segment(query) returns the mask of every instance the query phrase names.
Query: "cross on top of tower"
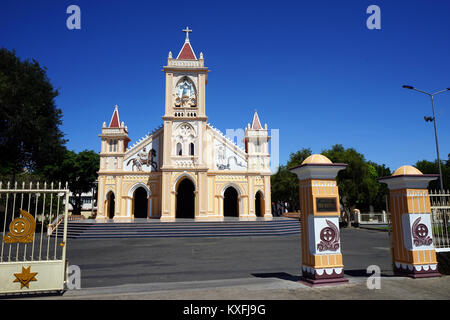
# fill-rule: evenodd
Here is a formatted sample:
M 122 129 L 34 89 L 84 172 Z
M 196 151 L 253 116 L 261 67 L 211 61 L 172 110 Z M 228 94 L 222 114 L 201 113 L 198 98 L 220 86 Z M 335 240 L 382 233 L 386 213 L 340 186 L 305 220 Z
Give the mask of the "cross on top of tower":
M 186 38 L 183 46 L 181 50 L 176 59 L 187 60 L 197 60 L 196 56 L 190 44 L 189 37 L 189 33 L 193 31 L 187 27 L 186 28 L 186 29 L 181 30 L 186 33 Z
M 186 27 L 186 29 L 181 30 L 186 33 L 186 41 L 189 41 L 189 33 L 193 32 L 191 31 L 193 30 L 188 28 L 190 27 Z

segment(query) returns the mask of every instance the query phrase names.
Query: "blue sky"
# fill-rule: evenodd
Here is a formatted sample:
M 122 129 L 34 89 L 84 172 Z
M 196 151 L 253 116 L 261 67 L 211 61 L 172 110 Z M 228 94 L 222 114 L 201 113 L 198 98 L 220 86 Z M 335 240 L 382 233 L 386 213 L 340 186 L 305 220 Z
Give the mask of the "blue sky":
M 110 120 L 115 104 L 119 105 L 121 119 L 128 127 L 132 143 L 162 123 L 165 83 L 162 68 L 166 63 L 169 50 L 177 55 L 186 37 L 181 30 L 187 26 L 194 30 L 190 37 L 196 55 L 203 51 L 206 65 L 211 69 L 206 95 L 206 110 L 211 124 L 225 132 L 227 128 L 243 128 L 252 118 L 253 110 L 257 109 L 262 122 L 280 131 L 280 163 L 285 164 L 291 152 L 307 146 L 317 153 L 338 143 L 355 148 L 370 160 L 387 165 L 392 169 L 424 159 L 434 160 L 436 156 L 433 126 L 422 118 L 431 115 L 431 105 L 427 96 L 402 88 L 402 84 L 409 84 L 426 91 L 435 91 L 450 87 L 450 1 L 270 1 L 100 1 L 71 0 L 37 1 L 7 0 L 0 3 L 0 46 L 15 50 L 22 59 L 34 58 L 47 68 L 50 80 L 60 93 L 56 100 L 57 105 L 63 112 L 63 130 L 68 140 L 68 148 L 77 151 L 89 148 L 99 152 L 101 124 Z M 450 91 L 436 97 L 436 113 L 441 157 L 445 160 L 450 152 Z M 68 30 L 66 26 L 66 7 L 76 3 L 81 9 L 81 30 Z M 374 4 L 381 8 L 381 30 L 370 30 L 366 27 L 367 7 Z

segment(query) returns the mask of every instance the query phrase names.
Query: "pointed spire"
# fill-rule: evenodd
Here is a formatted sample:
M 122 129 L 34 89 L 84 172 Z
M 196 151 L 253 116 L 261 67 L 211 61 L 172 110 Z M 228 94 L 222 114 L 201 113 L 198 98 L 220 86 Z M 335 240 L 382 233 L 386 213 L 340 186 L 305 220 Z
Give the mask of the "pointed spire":
M 109 127 L 110 128 L 119 128 L 120 120 L 119 114 L 118 111 L 118 107 L 119 106 L 115 105 L 115 109 L 110 122 Z
M 186 33 L 186 37 L 185 42 L 176 59 L 185 60 L 197 60 L 196 56 L 190 44 L 189 37 L 189 33 L 193 31 L 187 27 L 182 31 Z
M 251 128 L 253 130 L 258 130 L 262 129 L 261 123 L 260 122 L 259 117 L 257 113 L 256 108 L 254 114 L 254 115 Z

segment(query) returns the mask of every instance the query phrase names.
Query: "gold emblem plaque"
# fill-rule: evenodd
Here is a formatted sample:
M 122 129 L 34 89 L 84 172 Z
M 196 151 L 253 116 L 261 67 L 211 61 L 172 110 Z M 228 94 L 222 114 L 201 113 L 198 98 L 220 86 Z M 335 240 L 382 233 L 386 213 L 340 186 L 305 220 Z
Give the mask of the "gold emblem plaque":
M 10 223 L 9 228 L 9 232 L 3 238 L 4 243 L 28 243 L 32 242 L 36 226 L 36 222 L 31 214 L 21 209 L 20 210 L 20 215 L 23 216 L 15 219 Z

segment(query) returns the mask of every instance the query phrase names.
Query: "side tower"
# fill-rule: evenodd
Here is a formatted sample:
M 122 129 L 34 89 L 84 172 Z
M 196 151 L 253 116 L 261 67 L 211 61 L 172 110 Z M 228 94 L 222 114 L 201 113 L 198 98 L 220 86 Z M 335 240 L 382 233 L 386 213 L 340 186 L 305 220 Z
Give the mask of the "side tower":
M 254 195 L 254 201 L 250 201 L 249 213 L 252 217 L 258 211 L 264 212 L 264 218 L 272 218 L 271 210 L 270 169 L 270 162 L 269 143 L 270 137 L 268 133 L 268 128 L 266 123 L 263 129 L 257 111 L 255 110 L 252 122 L 252 125 L 248 124 L 245 130 L 245 139 L 244 137 L 245 151 L 248 156 L 248 169 L 250 181 L 250 195 Z M 252 190 L 257 182 L 256 179 L 264 179 L 264 195 L 259 195 Z
M 166 80 L 165 103 L 165 112 L 162 118 L 164 122 L 164 132 L 163 155 L 161 170 L 162 174 L 162 200 L 161 220 L 169 221 L 179 217 L 189 217 L 184 215 L 183 210 L 190 215 L 193 211 L 196 219 L 207 213 L 206 204 L 206 173 L 207 169 L 206 160 L 206 124 L 208 119 L 205 112 L 205 87 L 207 83 L 208 68 L 204 66 L 203 53 L 198 59 L 190 43 L 189 34 L 192 30 L 185 28 L 186 35 L 185 42 L 175 59 L 170 51 L 166 65 L 163 69 Z M 188 179 L 189 188 L 193 188 L 194 196 L 191 208 L 191 200 L 187 200 L 180 202 L 178 198 L 186 197 L 191 199 L 191 190 L 185 195 L 179 192 L 178 188 L 183 179 Z
M 267 123 L 263 129 L 260 121 L 256 110 L 255 110 L 252 122 L 252 125 L 248 124 L 245 133 L 245 137 L 244 141 L 245 145 L 245 150 L 248 155 L 248 171 L 256 171 L 264 173 L 270 173 L 270 163 L 269 144 L 270 137 L 268 133 Z
M 128 130 L 124 123 L 120 121 L 118 106 L 116 105 L 108 127 L 104 121 L 102 128 L 102 132 L 99 136 L 101 139 L 100 166 L 98 174 L 98 197 L 97 201 L 98 207 L 97 219 L 112 219 L 120 210 L 119 205 L 120 201 L 115 201 L 115 199 L 120 199 L 120 188 L 122 176 L 116 174 L 123 171 L 124 163 L 124 155 L 130 140 L 128 136 Z

